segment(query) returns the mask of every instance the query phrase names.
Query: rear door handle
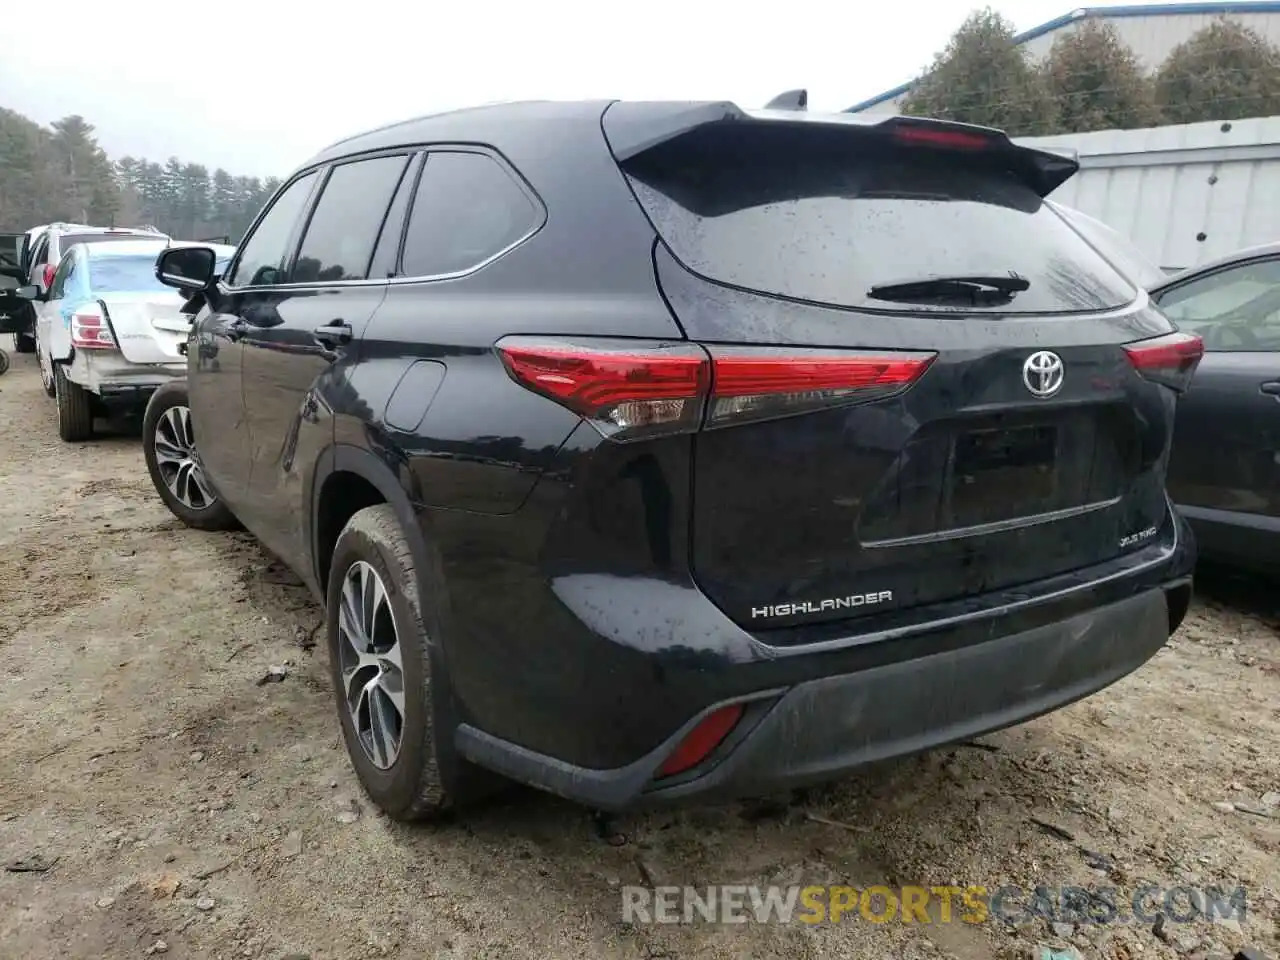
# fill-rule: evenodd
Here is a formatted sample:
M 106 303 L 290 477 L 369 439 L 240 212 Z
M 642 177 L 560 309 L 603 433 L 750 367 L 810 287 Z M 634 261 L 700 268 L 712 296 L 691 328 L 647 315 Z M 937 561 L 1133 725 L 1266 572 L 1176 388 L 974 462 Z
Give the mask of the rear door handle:
M 1262 393 L 1274 396 L 1280 397 L 1280 379 L 1261 383 L 1260 388 Z
M 353 332 L 352 327 L 342 319 L 332 321 L 328 324 L 317 327 L 313 330 L 313 335 L 318 342 L 331 347 L 348 343 L 352 340 Z

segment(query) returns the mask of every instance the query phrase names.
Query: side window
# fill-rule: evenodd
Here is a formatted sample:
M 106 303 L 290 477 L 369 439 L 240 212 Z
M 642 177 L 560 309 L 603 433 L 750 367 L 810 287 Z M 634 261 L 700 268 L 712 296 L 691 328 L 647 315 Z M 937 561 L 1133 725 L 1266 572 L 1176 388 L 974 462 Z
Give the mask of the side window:
M 412 207 L 403 251 L 401 275 L 408 277 L 429 277 L 470 271 L 528 236 L 540 224 L 539 208 L 505 168 L 489 155 L 469 152 L 433 152 L 428 155 Z
M 42 283 L 43 279 L 42 273 L 48 251 L 48 238 L 44 237 L 39 240 L 33 251 L 30 263 L 30 271 L 29 275 L 32 283 Z
M 423 154 L 416 154 L 403 174 L 384 222 L 374 253 L 369 272 L 370 278 L 389 278 L 395 276 L 403 226 Z
M 75 269 L 76 257 L 68 253 L 63 258 L 57 269 L 50 287 L 49 300 L 61 299 L 65 297 L 66 286 Z
M 296 283 L 318 283 L 366 279 L 377 239 L 390 203 L 408 159 L 404 154 L 344 163 L 334 167 L 307 226 L 289 282 Z
M 1190 282 L 1167 292 L 1157 301 L 1161 309 L 1180 329 L 1199 334 L 1204 340 L 1206 349 L 1215 352 L 1270 351 L 1280 350 L 1280 260 L 1265 260 L 1233 267 Z
M 314 171 L 295 181 L 280 194 L 257 226 L 242 244 L 238 261 L 227 283 L 232 286 L 264 286 L 282 282 L 285 263 L 291 251 L 289 244 L 299 217 L 306 204 L 317 175 Z

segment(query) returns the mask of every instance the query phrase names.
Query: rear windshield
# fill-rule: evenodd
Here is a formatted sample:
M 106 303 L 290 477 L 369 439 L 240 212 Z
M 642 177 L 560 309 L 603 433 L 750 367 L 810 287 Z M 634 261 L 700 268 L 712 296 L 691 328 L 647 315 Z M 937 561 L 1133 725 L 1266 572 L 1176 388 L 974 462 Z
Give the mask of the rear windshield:
M 170 289 L 159 282 L 155 275 L 156 256 L 114 256 L 90 259 L 89 264 L 90 284 L 94 293 L 129 292 L 165 292 Z
M 872 286 L 938 277 L 1019 275 L 1030 285 L 1007 301 L 980 307 L 983 312 L 1028 313 L 1095 311 L 1131 303 L 1137 290 L 1032 190 L 991 161 L 976 161 L 955 152 L 892 145 L 878 134 L 852 135 L 847 131 L 762 130 L 756 125 L 700 129 L 640 154 L 623 165 L 637 197 L 662 238 L 681 262 L 708 279 L 764 293 L 823 304 L 891 310 L 974 310 L 973 306 L 889 302 L 867 296 Z

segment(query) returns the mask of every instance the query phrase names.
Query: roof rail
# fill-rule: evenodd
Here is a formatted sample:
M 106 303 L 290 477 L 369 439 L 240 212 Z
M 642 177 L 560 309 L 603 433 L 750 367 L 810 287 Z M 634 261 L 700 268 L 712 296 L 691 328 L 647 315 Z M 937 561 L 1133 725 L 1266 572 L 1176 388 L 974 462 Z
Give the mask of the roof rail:
M 788 110 L 807 111 L 808 94 L 806 89 L 795 89 L 784 92 L 775 97 L 767 103 L 765 109 Z

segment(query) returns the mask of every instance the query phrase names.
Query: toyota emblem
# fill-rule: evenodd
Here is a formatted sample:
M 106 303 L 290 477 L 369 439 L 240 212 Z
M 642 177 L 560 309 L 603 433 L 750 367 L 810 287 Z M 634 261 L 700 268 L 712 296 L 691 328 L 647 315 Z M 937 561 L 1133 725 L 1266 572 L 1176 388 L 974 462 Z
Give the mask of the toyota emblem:
M 1024 385 L 1037 398 L 1048 398 L 1057 393 L 1064 384 L 1064 363 L 1058 355 L 1049 351 L 1039 351 L 1030 355 L 1023 364 L 1022 373 Z

